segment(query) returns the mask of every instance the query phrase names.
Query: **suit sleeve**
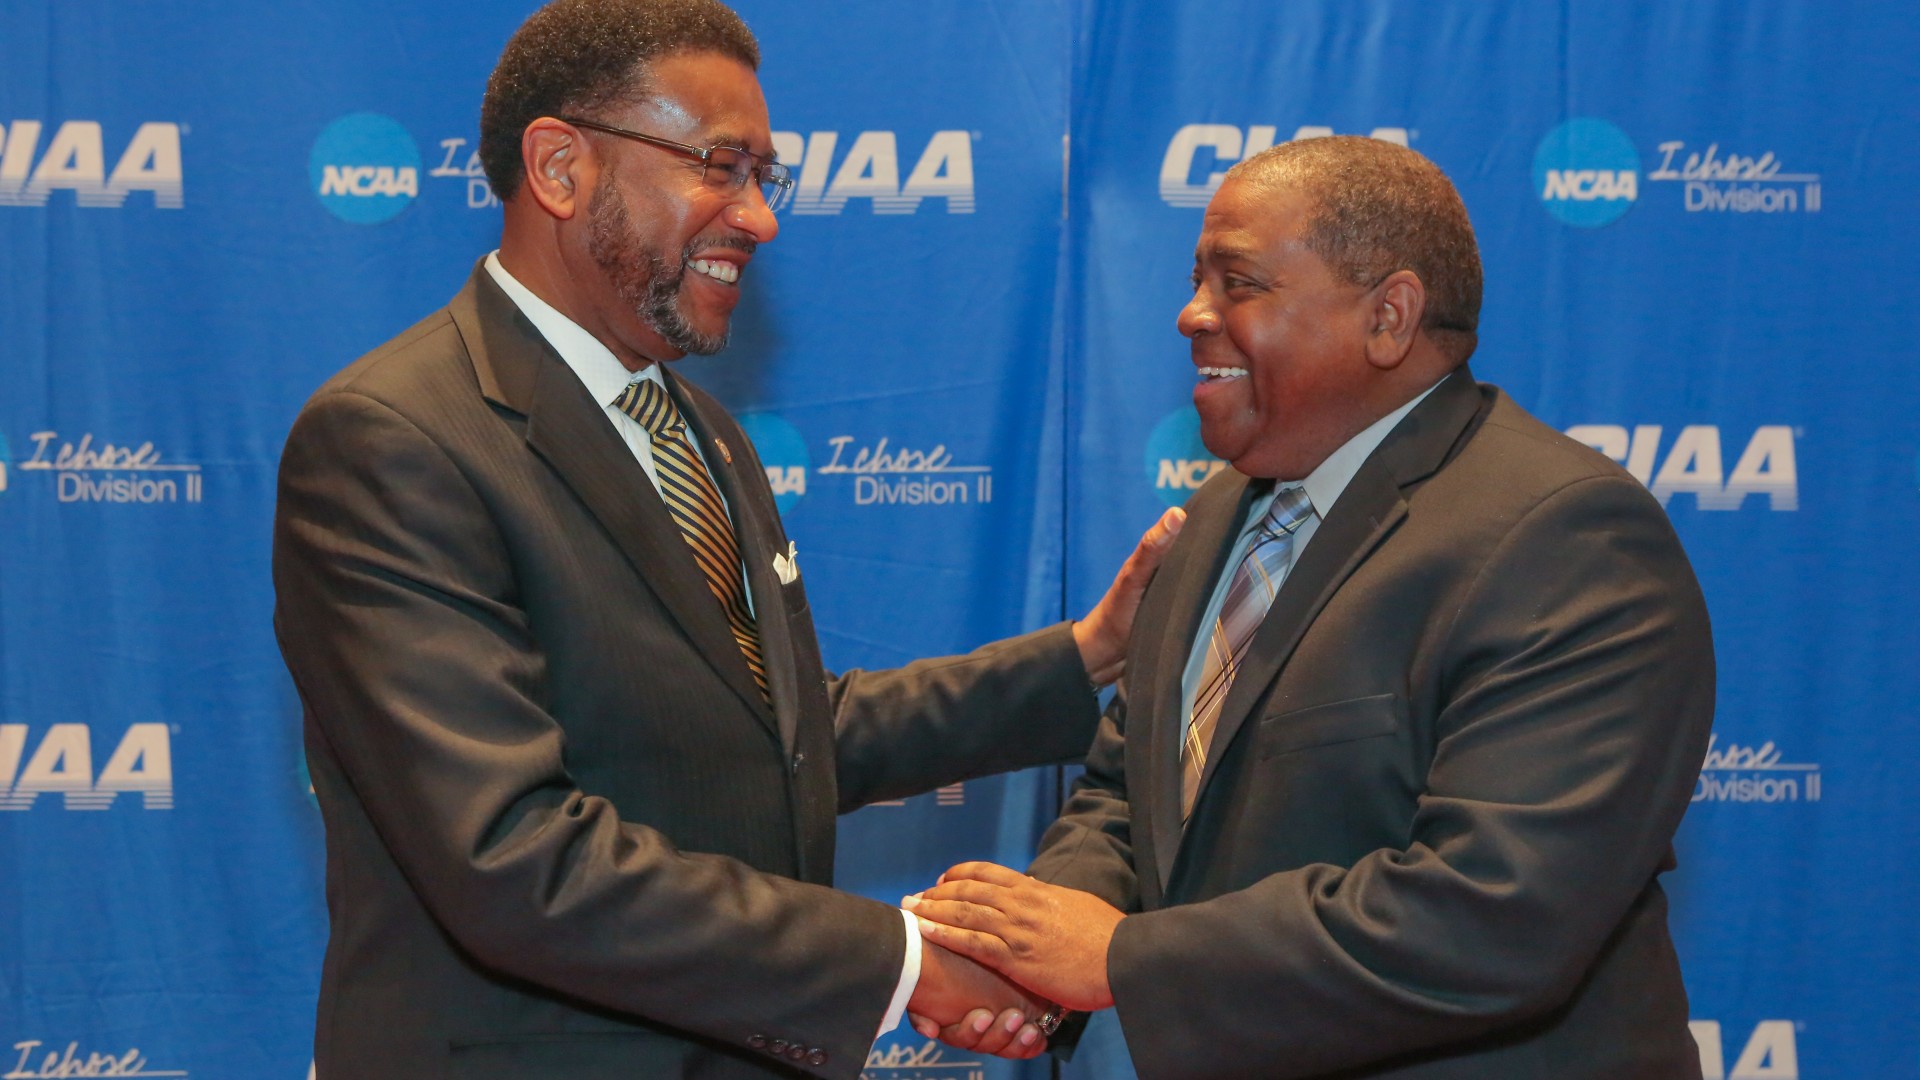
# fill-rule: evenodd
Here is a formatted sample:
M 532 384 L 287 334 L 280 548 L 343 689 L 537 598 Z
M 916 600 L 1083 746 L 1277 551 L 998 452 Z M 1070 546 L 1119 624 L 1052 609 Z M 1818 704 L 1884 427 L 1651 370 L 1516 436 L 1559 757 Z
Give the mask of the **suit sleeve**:
M 1060 816 L 1041 838 L 1040 851 L 1027 872 L 1039 880 L 1092 893 L 1123 911 L 1137 911 L 1139 900 L 1131 837 L 1131 814 L 1126 782 L 1124 750 L 1127 693 L 1123 682 L 1104 713 L 1085 762 L 1085 772 L 1074 781 Z
M 1073 782 L 1061 813 L 1041 839 L 1039 852 L 1026 873 L 1040 880 L 1094 894 L 1125 913 L 1137 911 L 1140 905 L 1131 838 L 1131 812 L 1126 789 L 1124 753 L 1127 693 L 1123 679 L 1103 713 L 1082 774 Z M 1049 1040 L 1049 1049 L 1061 1058 L 1071 1058 L 1084 1032 L 1088 1016 L 1075 1013 Z
M 835 722 L 840 811 L 845 812 L 874 801 L 908 796 L 949 784 L 1009 770 L 1076 759 L 1085 749 L 1098 719 L 1097 703 L 1069 624 L 1062 624 L 991 644 L 966 655 L 918 661 L 893 671 L 849 671 L 830 680 L 828 689 Z
M 437 924 L 485 968 L 579 999 L 741 1047 L 754 1034 L 805 1040 L 830 1052 L 820 1076 L 856 1076 L 901 972 L 905 946 L 899 912 L 885 904 L 759 872 L 729 858 L 679 851 L 655 830 L 624 821 L 605 799 L 583 794 L 566 769 L 564 733 L 543 707 L 546 666 L 525 612 L 516 605 L 515 574 L 499 530 L 471 485 L 438 446 L 398 412 L 350 391 L 319 398 L 297 420 L 282 461 L 274 556 L 278 633 L 316 739 L 337 762 L 347 791 Z
M 1319 864 L 1277 874 L 1210 901 L 1132 916 L 1121 923 L 1109 953 L 1110 977 L 1127 1040 L 1143 1076 L 1312 1076 L 1460 1040 L 1541 1015 L 1567 1000 L 1666 861 L 1707 742 L 1714 696 L 1712 651 L 1705 607 L 1690 568 L 1661 509 L 1638 484 L 1602 476 L 1571 483 L 1538 503 L 1490 554 L 1453 613 L 1439 678 L 1434 754 L 1406 846 L 1372 852 L 1348 868 Z

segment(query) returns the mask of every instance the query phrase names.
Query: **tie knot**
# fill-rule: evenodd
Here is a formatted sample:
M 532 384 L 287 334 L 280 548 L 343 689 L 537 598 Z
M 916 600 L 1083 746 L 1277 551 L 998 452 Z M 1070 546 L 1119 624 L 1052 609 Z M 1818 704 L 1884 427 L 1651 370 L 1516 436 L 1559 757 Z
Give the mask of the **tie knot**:
M 613 404 L 656 436 L 673 436 L 684 430 L 686 424 L 666 388 L 654 379 L 641 379 L 628 384 Z
M 1290 535 L 1313 514 L 1314 510 L 1310 499 L 1303 485 L 1279 490 L 1261 525 L 1263 530 L 1276 535 Z

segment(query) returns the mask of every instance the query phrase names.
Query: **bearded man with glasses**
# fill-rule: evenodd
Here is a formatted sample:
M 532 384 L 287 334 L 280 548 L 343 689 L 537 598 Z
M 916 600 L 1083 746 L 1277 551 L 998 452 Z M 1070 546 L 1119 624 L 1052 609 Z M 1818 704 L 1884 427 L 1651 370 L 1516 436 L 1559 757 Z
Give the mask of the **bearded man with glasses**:
M 773 213 L 792 181 L 774 157 L 752 34 L 717 0 L 556 0 L 515 33 L 490 80 L 482 112 L 481 159 L 505 210 L 502 240 L 448 306 L 334 376 L 301 411 L 283 454 L 275 532 L 276 629 L 304 707 L 306 750 L 326 827 L 331 934 L 320 993 L 315 1059 L 320 1080 L 858 1076 L 873 1040 L 909 1010 L 929 1024 L 996 1023 L 984 1048 L 1018 1057 L 1038 1052 L 1047 1003 L 920 937 L 901 910 L 830 889 L 836 813 L 990 773 L 1077 756 L 1094 732 L 1094 685 L 1117 678 L 1137 600 L 1178 520 L 1155 527 L 1087 618 L 901 671 L 827 675 L 766 475 L 747 437 L 720 405 L 664 363 L 721 349 L 752 257 L 779 229 Z

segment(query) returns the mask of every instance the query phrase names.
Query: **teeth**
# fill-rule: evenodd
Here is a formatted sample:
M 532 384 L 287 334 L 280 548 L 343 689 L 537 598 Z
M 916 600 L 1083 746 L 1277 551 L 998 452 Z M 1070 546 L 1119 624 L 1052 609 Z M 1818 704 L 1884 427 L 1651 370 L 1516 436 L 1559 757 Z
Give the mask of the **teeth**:
M 1222 367 L 1202 367 L 1198 369 L 1201 375 L 1208 378 L 1234 378 L 1247 376 L 1248 372 L 1246 368 Z
M 689 269 L 719 281 L 730 284 L 738 281 L 740 271 L 738 265 L 722 260 L 693 260 L 688 263 Z

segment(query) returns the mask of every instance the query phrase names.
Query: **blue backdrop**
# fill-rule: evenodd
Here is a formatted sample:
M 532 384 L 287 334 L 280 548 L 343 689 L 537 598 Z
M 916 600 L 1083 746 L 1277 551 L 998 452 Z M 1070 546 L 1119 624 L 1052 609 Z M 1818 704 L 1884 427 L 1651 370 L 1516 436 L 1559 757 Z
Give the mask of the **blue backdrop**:
M 741 304 L 734 349 L 684 368 L 745 418 L 807 567 L 828 663 L 869 667 L 962 648 L 1085 610 L 1143 527 L 1217 467 L 1198 443 L 1185 345 L 1173 330 L 1205 201 L 1225 167 L 1271 142 L 1336 132 L 1410 144 L 1454 177 L 1477 224 L 1489 283 L 1475 370 L 1550 422 L 1618 459 L 1663 497 L 1707 590 L 1720 655 L 1720 712 L 1668 887 L 1707 1078 L 1920 1077 L 1916 828 L 1915 535 L 1920 533 L 1920 377 L 1909 358 L 1920 181 L 1920 26 L 1896 0 L 1518 4 L 1254 0 L 800 5 L 741 0 L 767 56 L 763 74 L 782 158 L 797 163 L 798 191 Z M 0 7 L 0 1064 L 4 1078 L 111 1074 L 250 1080 L 307 1074 L 323 926 L 319 825 L 299 755 L 298 710 L 272 641 L 267 560 L 276 454 L 297 407 L 322 378 L 448 299 L 496 237 L 500 213 L 473 158 L 484 77 L 529 3 L 131 4 L 21 1 Z M 891 900 L 965 857 L 1021 863 L 1059 798 L 1059 776 L 1044 771 L 957 787 L 844 819 L 841 884 Z M 908 1032 L 878 1046 L 868 1075 L 895 1080 L 1045 1075 L 931 1048 Z M 1105 1078 L 1130 1075 L 1110 1025 L 1068 1073 Z

